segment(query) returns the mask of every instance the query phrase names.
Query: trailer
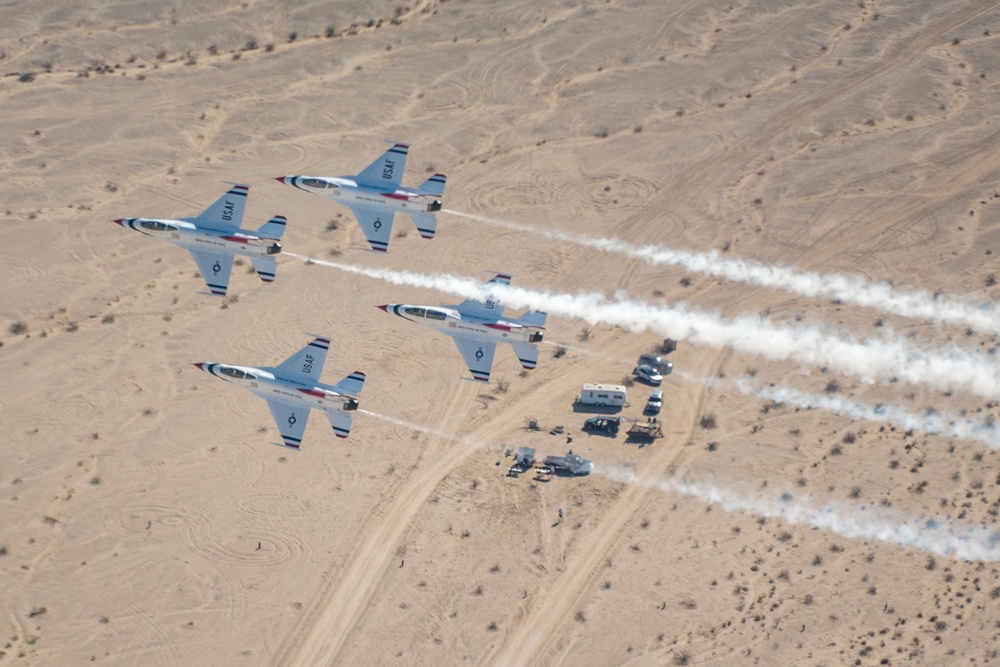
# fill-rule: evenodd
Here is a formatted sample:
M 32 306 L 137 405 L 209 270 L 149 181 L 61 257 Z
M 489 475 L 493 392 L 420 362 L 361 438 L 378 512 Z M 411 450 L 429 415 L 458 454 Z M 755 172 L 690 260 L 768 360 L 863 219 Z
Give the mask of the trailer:
M 543 465 L 548 468 L 554 473 L 562 473 L 573 476 L 584 476 L 589 474 L 593 469 L 593 462 L 569 451 L 566 455 L 558 456 L 547 456 L 544 460 Z
M 635 421 L 627 432 L 627 438 L 635 440 L 646 440 L 651 441 L 663 437 L 661 423 L 656 418 L 652 418 L 644 422 Z
M 627 396 L 626 389 L 623 385 L 588 383 L 582 385 L 581 393 L 577 398 L 577 403 L 586 405 L 607 406 L 625 406 L 627 402 Z

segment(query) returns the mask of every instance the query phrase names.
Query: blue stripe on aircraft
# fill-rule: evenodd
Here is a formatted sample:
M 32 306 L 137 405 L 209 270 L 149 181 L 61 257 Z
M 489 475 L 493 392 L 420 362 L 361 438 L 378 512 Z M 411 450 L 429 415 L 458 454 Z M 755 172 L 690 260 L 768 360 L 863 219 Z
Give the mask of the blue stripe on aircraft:
M 329 346 L 328 342 L 324 344 L 317 340 L 315 340 L 308 345 L 310 346 L 314 346 L 319 348 L 323 350 L 328 350 Z

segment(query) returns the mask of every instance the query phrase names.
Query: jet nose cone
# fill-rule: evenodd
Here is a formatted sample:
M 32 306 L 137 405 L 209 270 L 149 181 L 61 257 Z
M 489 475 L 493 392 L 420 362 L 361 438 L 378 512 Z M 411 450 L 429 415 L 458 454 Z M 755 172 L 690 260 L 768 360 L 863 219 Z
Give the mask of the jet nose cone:
M 192 364 L 201 370 L 205 370 L 204 365 L 205 367 L 205 362 L 201 362 L 197 363 Z
M 116 219 L 112 221 L 119 225 L 124 227 L 124 219 Z
M 275 180 L 283 184 L 288 184 L 289 182 L 289 177 L 285 176 L 281 176 L 283 177 L 275 177 Z
M 388 312 L 389 306 L 390 305 L 378 305 L 377 308 L 384 311 L 384 312 Z

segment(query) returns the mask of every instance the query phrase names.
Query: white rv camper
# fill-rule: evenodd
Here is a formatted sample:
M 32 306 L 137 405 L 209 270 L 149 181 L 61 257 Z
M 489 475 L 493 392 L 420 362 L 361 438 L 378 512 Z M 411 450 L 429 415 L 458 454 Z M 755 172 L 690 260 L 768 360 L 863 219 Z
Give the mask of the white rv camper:
M 584 404 L 602 406 L 624 406 L 627 402 L 626 388 L 622 385 L 606 384 L 584 383 L 582 387 L 578 402 Z

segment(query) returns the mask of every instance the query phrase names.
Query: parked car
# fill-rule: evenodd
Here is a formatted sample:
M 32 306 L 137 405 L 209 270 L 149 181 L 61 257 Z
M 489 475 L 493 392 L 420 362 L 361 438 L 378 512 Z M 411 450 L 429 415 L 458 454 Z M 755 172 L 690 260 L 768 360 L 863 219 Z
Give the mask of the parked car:
M 619 431 L 623 418 L 619 417 L 595 417 L 586 420 L 583 427 L 585 431 L 591 431 L 604 432 L 616 435 Z
M 662 383 L 663 377 L 658 371 L 651 366 L 645 364 L 637 366 L 633 371 L 633 374 L 640 380 L 655 386 L 658 386 Z
M 656 354 L 645 353 L 640 356 L 638 362 L 640 366 L 645 365 L 649 366 L 664 376 L 669 375 L 672 371 L 673 363 Z
M 651 394 L 647 402 L 645 410 L 648 413 L 653 414 L 657 414 L 661 411 L 663 403 L 663 394 L 662 390 L 654 390 Z

